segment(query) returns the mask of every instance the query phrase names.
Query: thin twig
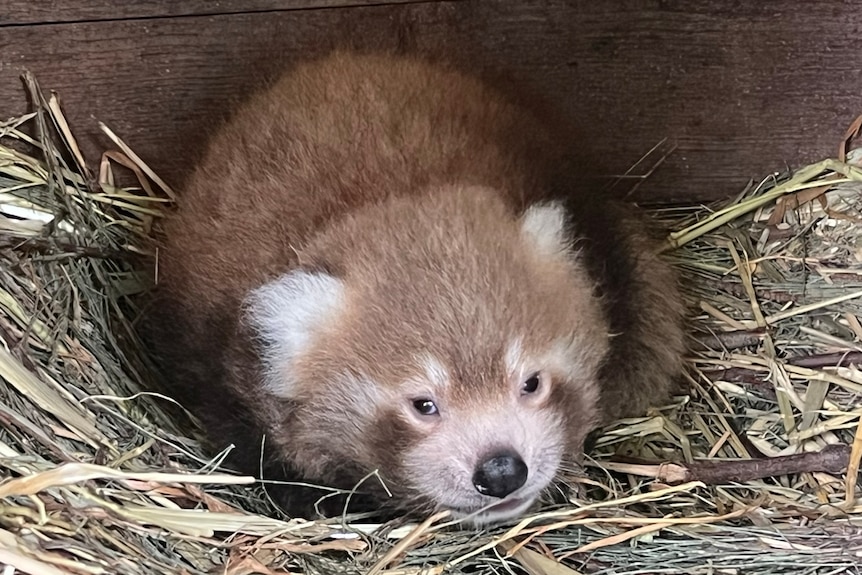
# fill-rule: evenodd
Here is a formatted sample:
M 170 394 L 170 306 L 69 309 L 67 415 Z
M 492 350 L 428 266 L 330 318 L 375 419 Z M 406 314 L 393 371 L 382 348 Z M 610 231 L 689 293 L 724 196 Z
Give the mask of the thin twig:
M 839 473 L 847 468 L 850 454 L 850 445 L 828 445 L 818 452 L 809 452 L 777 457 L 743 460 L 696 461 L 689 463 L 634 464 L 609 462 L 601 465 L 609 470 L 649 477 L 653 477 L 662 482 L 672 485 L 695 481 L 710 485 L 718 485 L 730 483 L 744 483 L 762 478 L 812 472 Z

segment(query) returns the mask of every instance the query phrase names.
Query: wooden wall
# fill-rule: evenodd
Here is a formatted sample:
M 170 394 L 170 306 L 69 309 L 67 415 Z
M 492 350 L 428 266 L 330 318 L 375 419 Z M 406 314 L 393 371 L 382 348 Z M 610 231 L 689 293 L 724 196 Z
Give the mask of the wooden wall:
M 387 0 L 145 0 L 134 2 L 99 0 L 4 0 L 0 5 L 0 117 L 24 112 L 26 104 L 19 76 L 24 67 L 34 72 L 44 88 L 56 90 L 93 166 L 105 144 L 96 123 L 103 120 L 168 180 L 179 183 L 207 131 L 230 104 L 297 59 L 321 53 L 337 45 L 397 48 L 449 58 L 502 84 L 524 87 L 557 108 L 578 127 L 578 147 L 598 174 L 621 173 L 664 137 L 678 146 L 663 166 L 636 191 L 638 200 L 710 199 L 737 193 L 750 178 L 832 154 L 846 126 L 862 111 L 862 11 L 853 0 L 766 0 L 759 2 L 692 0 Z

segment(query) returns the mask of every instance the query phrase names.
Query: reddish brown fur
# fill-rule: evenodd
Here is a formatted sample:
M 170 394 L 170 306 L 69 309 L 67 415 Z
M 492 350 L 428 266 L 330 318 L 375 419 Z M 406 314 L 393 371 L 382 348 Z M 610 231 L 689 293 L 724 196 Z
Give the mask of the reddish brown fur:
M 334 388 L 323 376 L 345 368 L 372 378 L 386 398 L 393 398 L 405 378 L 422 376 L 410 358 L 427 351 L 447 361 L 453 380 L 445 395 L 458 413 L 480 413 L 486 406 L 507 401 L 501 359 L 505 351 L 500 330 L 511 326 L 533 352 L 542 354 L 550 336 L 576 328 L 579 372 L 535 407 L 566 428 L 565 457 L 576 458 L 587 432 L 601 420 L 642 412 L 649 404 L 663 399 L 679 367 L 682 348 L 681 306 L 671 270 L 657 259 L 636 218 L 571 190 L 562 152 L 534 118 L 472 78 L 416 60 L 339 54 L 299 67 L 241 107 L 213 141 L 182 195 L 179 211 L 166 223 L 166 244 L 160 264 L 162 301 L 151 323 L 151 338 L 169 369 L 177 395 L 199 410 L 216 444 L 240 443 L 239 465 L 256 470 L 261 433 L 266 433 L 269 450 L 264 472 L 351 488 L 356 480 L 378 467 L 401 507 L 407 502 L 428 505 L 427 497 L 406 479 L 401 452 L 432 431 L 411 427 L 394 407 L 365 414 L 359 387 Z M 289 376 L 298 380 L 296 395 L 285 400 L 260 389 L 261 371 L 254 335 L 242 320 L 241 305 L 250 291 L 285 272 L 302 267 L 345 278 L 347 308 L 322 329 L 311 349 L 293 364 Z M 576 248 L 564 260 L 539 256 L 522 240 L 518 217 L 534 202 L 558 197 L 566 204 Z M 325 453 L 321 454 L 321 438 L 329 438 Z

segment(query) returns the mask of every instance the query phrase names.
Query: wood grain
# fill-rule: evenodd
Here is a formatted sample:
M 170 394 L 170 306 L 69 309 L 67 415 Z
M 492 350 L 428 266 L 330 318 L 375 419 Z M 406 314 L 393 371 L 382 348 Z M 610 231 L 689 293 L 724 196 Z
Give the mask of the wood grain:
M 223 2 L 208 0 L 138 0 L 131 2 L 123 2 L 115 0 L 42 0 L 35 2 L 28 0 L 5 0 L 0 7 L 0 26 L 39 25 L 47 24 L 175 17 L 204 16 L 229 14 L 353 7 L 429 2 L 434 0 L 234 0 Z
M 216 125 L 232 104 L 298 59 L 320 54 L 337 45 L 408 50 L 446 58 L 556 109 L 578 128 L 572 151 L 589 159 L 593 172 L 604 175 L 621 173 L 664 137 L 678 146 L 674 154 L 637 191 L 636 198 L 649 201 L 704 200 L 735 194 L 751 179 L 833 154 L 846 126 L 862 109 L 862 13 L 853 3 L 836 0 L 774 0 L 764 3 L 652 0 L 619 0 L 613 3 L 557 0 L 522 2 L 507 0 L 461 0 L 266 12 L 14 26 L 0 29 L 0 117 L 20 112 L 26 108 L 18 76 L 25 66 L 35 73 L 45 88 L 56 89 L 93 165 L 106 143 L 98 133 L 96 119 L 106 122 L 170 182 L 179 182 L 203 144 L 207 130 Z M 99 7 L 96 1 L 69 5 Z

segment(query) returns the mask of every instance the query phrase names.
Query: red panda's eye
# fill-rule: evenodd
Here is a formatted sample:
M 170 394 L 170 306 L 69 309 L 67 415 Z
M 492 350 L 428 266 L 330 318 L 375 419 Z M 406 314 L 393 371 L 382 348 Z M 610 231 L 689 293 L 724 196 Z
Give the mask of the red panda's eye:
M 535 393 L 538 389 L 540 385 L 540 376 L 539 372 L 535 372 L 526 379 L 522 387 L 522 392 L 525 394 L 530 394 Z
M 421 399 L 413 400 L 413 407 L 419 414 L 427 416 L 434 415 L 438 414 L 438 409 L 436 405 L 432 400 L 425 398 Z

